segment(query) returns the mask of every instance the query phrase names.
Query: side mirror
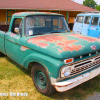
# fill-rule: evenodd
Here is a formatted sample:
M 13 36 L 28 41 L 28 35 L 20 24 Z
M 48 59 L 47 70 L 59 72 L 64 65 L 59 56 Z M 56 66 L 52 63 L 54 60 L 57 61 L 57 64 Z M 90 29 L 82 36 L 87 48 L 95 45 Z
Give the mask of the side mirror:
M 16 27 L 14 30 L 16 34 L 17 32 L 19 35 L 19 28 Z

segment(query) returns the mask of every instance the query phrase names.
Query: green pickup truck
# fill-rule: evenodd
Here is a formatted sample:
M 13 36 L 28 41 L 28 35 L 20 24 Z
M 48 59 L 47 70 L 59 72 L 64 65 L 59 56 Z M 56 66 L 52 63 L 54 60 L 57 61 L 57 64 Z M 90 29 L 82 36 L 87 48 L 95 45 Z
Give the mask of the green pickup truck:
M 9 29 L 7 33 L 3 32 L 5 31 L 0 31 L 0 52 L 6 55 L 16 62 L 20 65 L 27 69 L 31 68 L 31 73 L 33 82 L 38 91 L 42 93 L 43 94 L 47 95 L 51 94 L 56 90 L 60 92 L 66 91 L 86 81 L 91 79 L 100 74 L 100 39 L 95 38 L 78 34 L 71 33 L 65 20 L 63 15 L 60 14 L 36 12 L 21 12 L 13 14 Z

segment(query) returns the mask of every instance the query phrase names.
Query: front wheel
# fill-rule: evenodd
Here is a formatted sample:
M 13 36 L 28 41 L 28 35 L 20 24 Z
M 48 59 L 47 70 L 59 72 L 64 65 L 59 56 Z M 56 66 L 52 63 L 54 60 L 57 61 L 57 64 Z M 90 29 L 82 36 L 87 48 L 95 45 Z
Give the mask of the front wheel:
M 53 86 L 51 84 L 48 74 L 46 70 L 43 66 L 39 64 L 35 64 L 32 68 L 31 70 L 32 78 L 34 84 L 38 91 L 43 94 L 48 95 L 53 94 L 51 93 L 55 92 L 55 90 Z

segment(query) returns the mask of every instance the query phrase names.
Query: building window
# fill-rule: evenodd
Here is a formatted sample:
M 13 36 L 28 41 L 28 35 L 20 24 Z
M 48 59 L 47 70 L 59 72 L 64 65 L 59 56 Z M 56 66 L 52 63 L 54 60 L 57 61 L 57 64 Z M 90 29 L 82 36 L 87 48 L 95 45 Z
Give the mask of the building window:
M 6 18 L 7 16 L 6 20 L 8 24 L 10 23 L 12 15 L 15 13 L 15 10 L 7 10 Z

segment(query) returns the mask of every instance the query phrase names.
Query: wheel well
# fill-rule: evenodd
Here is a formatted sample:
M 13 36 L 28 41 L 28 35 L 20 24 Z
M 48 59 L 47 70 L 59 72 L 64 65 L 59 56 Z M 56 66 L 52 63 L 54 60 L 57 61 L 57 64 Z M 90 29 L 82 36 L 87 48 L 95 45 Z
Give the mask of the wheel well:
M 28 70 L 30 70 L 31 72 L 32 67 L 36 64 L 42 65 L 45 69 L 45 67 L 43 65 L 37 62 L 30 62 L 28 66 Z

